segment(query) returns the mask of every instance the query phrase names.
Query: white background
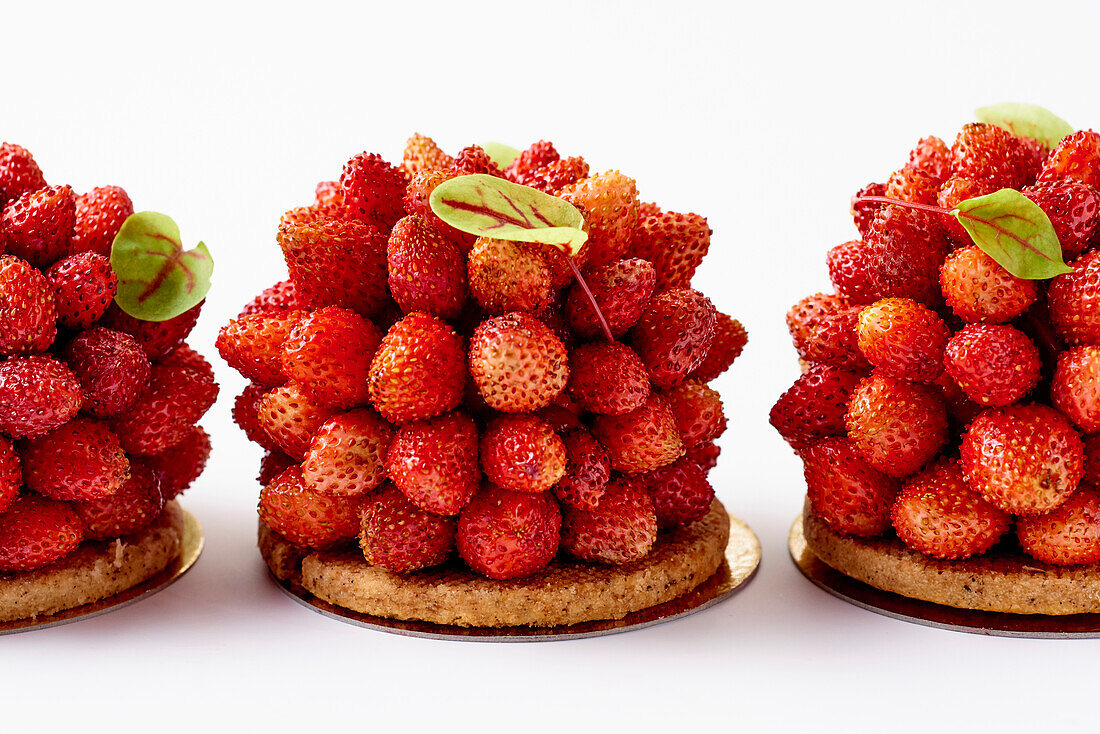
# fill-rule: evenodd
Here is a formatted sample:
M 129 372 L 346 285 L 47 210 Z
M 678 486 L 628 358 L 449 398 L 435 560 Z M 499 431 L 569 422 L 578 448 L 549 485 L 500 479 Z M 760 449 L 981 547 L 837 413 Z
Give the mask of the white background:
M 454 730 L 512 731 L 676 726 L 678 730 L 953 730 L 1003 721 L 1002 730 L 1094 723 L 1084 710 L 1095 698 L 1100 642 L 992 639 L 919 627 L 877 616 L 833 599 L 806 582 L 788 559 L 785 536 L 803 495 L 799 463 L 766 422 L 771 403 L 798 373 L 782 317 L 795 299 L 827 286 L 825 249 L 854 236 L 847 203 L 854 190 L 902 165 L 909 147 L 927 133 L 950 139 L 976 106 L 1007 100 L 1042 103 L 1081 128 L 1100 123 L 1095 85 L 1099 12 L 1093 3 L 938 2 L 702 3 L 660 3 L 334 4 L 141 3 L 129 6 L 11 2 L 0 4 L 0 138 L 29 146 L 52 183 L 124 185 L 140 209 L 162 210 L 176 217 L 187 240 L 205 239 L 216 257 L 216 284 L 192 343 L 211 356 L 216 331 L 249 297 L 284 274 L 274 237 L 280 212 L 309 201 L 316 181 L 337 177 L 345 159 L 365 148 L 397 159 L 410 132 L 422 131 L 452 150 L 487 139 L 523 146 L 539 138 L 552 139 L 565 154 L 583 154 L 597 171 L 615 167 L 636 178 L 644 199 L 707 215 L 715 232 L 711 255 L 695 282 L 722 309 L 742 319 L 751 334 L 747 352 L 720 384 L 731 420 L 714 480 L 722 499 L 757 530 L 765 557 L 757 579 L 728 602 L 694 617 L 645 631 L 583 641 L 513 645 L 432 642 L 376 633 L 322 618 L 287 599 L 269 582 L 254 547 L 257 451 L 238 434 L 228 414 L 242 381 L 215 359 L 223 397 L 205 421 L 216 442 L 210 469 L 185 500 L 206 528 L 207 550 L 197 567 L 174 587 L 140 604 L 85 622 L 0 639 L 0 731 L 133 729 L 145 723 L 172 730 L 261 726 L 382 731 L 432 723 Z

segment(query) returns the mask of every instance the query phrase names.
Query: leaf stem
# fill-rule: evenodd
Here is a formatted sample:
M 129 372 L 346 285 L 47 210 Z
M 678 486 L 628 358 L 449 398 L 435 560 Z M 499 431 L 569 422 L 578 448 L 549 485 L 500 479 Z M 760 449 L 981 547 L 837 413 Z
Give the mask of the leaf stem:
M 608 323 L 591 290 L 572 257 L 567 254 L 566 259 L 576 279 L 582 288 L 590 302 L 600 322 L 601 326 L 608 341 L 615 341 L 615 340 Z
M 953 211 L 939 206 L 923 204 L 894 199 L 882 196 L 860 196 L 853 199 L 853 205 L 864 203 L 879 203 L 898 206 L 923 211 L 947 215 L 952 215 Z

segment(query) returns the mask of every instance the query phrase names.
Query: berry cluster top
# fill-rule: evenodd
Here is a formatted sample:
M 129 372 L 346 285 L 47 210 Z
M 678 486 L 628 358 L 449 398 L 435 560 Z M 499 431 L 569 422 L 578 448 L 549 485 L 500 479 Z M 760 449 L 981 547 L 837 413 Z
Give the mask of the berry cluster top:
M 320 183 L 314 204 L 285 213 L 277 236 L 291 277 L 260 294 L 218 337 L 219 352 L 251 383 L 237 399 L 233 417 L 252 439 L 265 448 L 259 513 L 267 525 L 300 546 L 325 550 L 357 539 L 367 563 L 404 573 L 443 563 L 456 553 L 471 570 L 503 580 L 536 573 L 562 552 L 586 561 L 620 565 L 647 555 L 660 528 L 693 522 L 708 511 L 714 494 L 706 476 L 718 456 L 716 440 L 727 423 L 718 394 L 706 384 L 728 368 L 745 344 L 745 331 L 690 285 L 712 235 L 705 218 L 639 202 L 635 181 L 615 170 L 594 174 L 583 157 L 564 157 L 546 140 L 519 151 L 496 145 L 466 147 L 452 157 L 423 135 L 411 137 L 399 166 L 367 152 L 350 158 L 339 181 Z
M 786 317 L 804 372 L 772 408 L 771 422 L 803 459 L 811 511 L 839 532 L 868 538 L 894 533 L 910 548 L 937 558 L 964 558 L 1016 545 L 1039 561 L 1060 565 L 1100 561 L 1100 308 L 1100 133 L 1074 130 L 1044 110 L 1021 104 L 980 110 L 989 121 L 965 125 L 950 146 L 935 136 L 922 139 L 885 183 L 870 183 L 853 198 L 852 213 L 861 238 L 832 247 L 825 258 L 834 292 L 807 296 Z

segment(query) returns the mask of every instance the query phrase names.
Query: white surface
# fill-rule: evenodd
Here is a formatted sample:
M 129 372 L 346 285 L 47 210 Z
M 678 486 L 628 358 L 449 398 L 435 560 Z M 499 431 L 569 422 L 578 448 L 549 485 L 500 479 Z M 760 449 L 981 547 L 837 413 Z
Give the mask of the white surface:
M 6 2 L 0 12 L 0 137 L 31 148 L 52 183 L 123 185 L 141 208 L 171 212 L 189 239 L 205 238 L 217 260 L 215 289 L 191 342 L 210 356 L 217 328 L 257 291 L 283 276 L 274 236 L 280 212 L 309 200 L 316 180 L 337 177 L 345 159 L 364 148 L 398 158 L 408 133 L 421 130 L 451 149 L 489 139 L 521 146 L 543 136 L 601 169 L 616 167 L 636 178 L 645 199 L 707 215 L 715 231 L 713 251 L 696 282 L 719 306 L 747 323 L 751 344 L 721 385 L 731 422 L 715 478 L 721 496 L 762 538 L 765 555 L 761 573 L 741 595 L 695 617 L 649 630 L 592 640 L 528 645 L 442 643 L 374 633 L 316 616 L 285 597 L 269 583 L 254 547 L 257 451 L 234 429 L 228 411 L 243 382 L 218 362 L 223 397 L 206 420 L 217 451 L 205 476 L 185 500 L 207 528 L 207 552 L 187 578 L 151 600 L 87 622 L 0 639 L 0 729 L 7 732 L 135 727 L 148 716 L 168 730 L 260 724 L 383 731 L 431 722 L 461 731 L 678 725 L 681 730 L 853 729 L 952 730 L 1002 719 L 1010 729 L 1089 722 L 1082 707 L 1094 698 L 1099 642 L 989 639 L 894 622 L 835 600 L 803 580 L 788 559 L 785 538 L 803 494 L 799 463 L 766 423 L 769 406 L 798 372 L 782 316 L 797 298 L 826 286 L 825 248 L 853 237 L 847 199 L 859 187 L 901 165 L 911 144 L 928 133 L 951 137 L 976 106 L 1010 99 L 1044 104 L 1080 126 L 1100 123 L 1093 82 L 1099 12 L 1092 3 L 1000 3 L 984 12 L 954 8 L 956 3 L 727 4 L 678 2 L 612 5 L 581 3 L 408 5 L 408 11 L 310 3 L 238 7 L 225 2 L 117 7 Z

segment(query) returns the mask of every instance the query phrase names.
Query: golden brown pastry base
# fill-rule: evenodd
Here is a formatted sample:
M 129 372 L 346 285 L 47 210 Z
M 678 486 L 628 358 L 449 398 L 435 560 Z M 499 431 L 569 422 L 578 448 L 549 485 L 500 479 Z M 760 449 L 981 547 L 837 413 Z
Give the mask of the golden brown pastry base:
M 537 575 L 511 581 L 493 581 L 456 564 L 404 575 L 369 566 L 358 552 L 302 552 L 260 522 L 259 547 L 266 563 L 278 580 L 300 587 L 327 603 L 372 616 L 463 627 L 555 627 L 597 620 L 619 619 L 635 611 L 667 602 L 696 588 L 715 573 L 723 561 L 730 530 L 729 515 L 716 499 L 705 517 L 691 526 L 662 533 L 650 554 L 639 562 L 619 567 L 593 565 L 558 559 Z
M 75 552 L 48 567 L 29 572 L 14 574 L 0 574 L 0 622 L 45 616 L 110 597 L 133 587 L 161 572 L 180 555 L 184 530 L 184 513 L 176 501 L 170 501 L 156 522 L 134 535 L 111 542 L 89 542 L 81 544 Z
M 938 561 L 906 548 L 897 538 L 859 539 L 838 534 L 807 510 L 802 515 L 801 530 L 808 549 L 825 564 L 839 572 L 876 588 L 911 598 L 957 608 L 989 612 L 1037 615 L 1068 615 L 1100 612 L 1100 565 L 1061 567 L 1041 563 L 1019 552 L 997 548 L 984 556 L 964 560 Z M 797 520 L 791 536 L 800 530 Z

